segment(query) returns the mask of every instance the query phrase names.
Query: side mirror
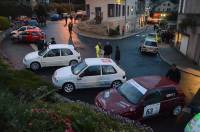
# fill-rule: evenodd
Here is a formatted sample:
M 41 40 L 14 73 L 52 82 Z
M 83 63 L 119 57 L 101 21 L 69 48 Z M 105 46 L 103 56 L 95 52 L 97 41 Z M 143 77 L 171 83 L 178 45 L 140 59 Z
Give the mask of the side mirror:
M 82 73 L 79 75 L 79 79 L 80 78 L 84 77 L 84 73 Z

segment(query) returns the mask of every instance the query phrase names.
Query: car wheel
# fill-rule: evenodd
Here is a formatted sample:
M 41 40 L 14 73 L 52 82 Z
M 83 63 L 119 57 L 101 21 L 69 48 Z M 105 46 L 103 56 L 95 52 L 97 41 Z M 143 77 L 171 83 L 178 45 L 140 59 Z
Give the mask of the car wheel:
M 172 112 L 173 115 L 176 116 L 180 114 L 182 110 L 182 106 L 179 105 L 175 107 Z
M 70 61 L 69 65 L 72 66 L 77 64 L 79 62 L 77 60 L 73 60 L 71 61 Z
M 65 93 L 70 93 L 74 91 L 75 87 L 73 83 L 65 83 L 62 88 Z
M 118 81 L 114 81 L 111 86 L 113 88 L 117 88 L 123 83 L 121 81 L 117 80 Z
M 30 69 L 34 71 L 35 71 L 39 70 L 41 66 L 40 65 L 38 62 L 33 62 L 32 64 L 31 62 Z

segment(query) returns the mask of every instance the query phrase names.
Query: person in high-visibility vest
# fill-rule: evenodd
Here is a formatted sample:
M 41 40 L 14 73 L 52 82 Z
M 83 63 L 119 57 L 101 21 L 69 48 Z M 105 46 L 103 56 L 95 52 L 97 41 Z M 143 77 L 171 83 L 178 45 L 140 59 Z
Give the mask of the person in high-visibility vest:
M 98 42 L 95 47 L 96 51 L 96 57 L 99 58 L 100 56 L 100 42 Z

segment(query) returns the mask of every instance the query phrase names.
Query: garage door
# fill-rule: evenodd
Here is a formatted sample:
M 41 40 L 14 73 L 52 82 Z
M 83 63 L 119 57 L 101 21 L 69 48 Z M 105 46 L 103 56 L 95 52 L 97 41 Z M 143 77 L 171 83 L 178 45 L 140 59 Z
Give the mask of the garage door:
M 188 36 L 182 35 L 181 41 L 180 50 L 185 56 L 187 52 L 187 50 L 189 38 Z

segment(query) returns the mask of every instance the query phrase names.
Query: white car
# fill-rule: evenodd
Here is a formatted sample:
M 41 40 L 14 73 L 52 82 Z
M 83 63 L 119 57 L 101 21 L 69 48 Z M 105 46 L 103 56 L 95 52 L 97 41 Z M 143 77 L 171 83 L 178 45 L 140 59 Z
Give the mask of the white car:
M 40 29 L 38 27 L 34 26 L 23 26 L 15 30 L 10 33 L 11 35 L 18 34 L 21 32 L 31 29 L 36 29 L 36 28 Z
M 142 53 L 146 52 L 156 54 L 158 53 L 158 49 L 159 49 L 157 45 L 157 41 L 153 38 L 145 38 L 145 39 L 144 43 L 140 46 L 140 52 Z
M 23 64 L 24 64 L 26 68 L 29 68 L 34 71 L 38 70 L 42 67 L 58 66 L 62 66 L 73 65 L 81 61 L 80 53 L 77 52 L 72 45 L 64 44 L 56 44 L 54 45 L 49 45 L 47 49 L 40 51 L 38 51 L 32 52 L 26 55 L 23 60 Z
M 115 88 L 119 86 L 124 82 L 126 81 L 126 76 L 124 71 L 119 67 L 117 65 L 112 59 L 104 58 L 88 58 L 76 65 L 61 68 L 55 71 L 54 75 L 52 77 L 52 81 L 55 87 L 59 89 L 64 89 L 62 90 L 66 93 L 70 93 L 76 89 L 90 88 L 107 87 L 111 87 Z

